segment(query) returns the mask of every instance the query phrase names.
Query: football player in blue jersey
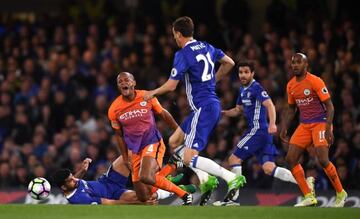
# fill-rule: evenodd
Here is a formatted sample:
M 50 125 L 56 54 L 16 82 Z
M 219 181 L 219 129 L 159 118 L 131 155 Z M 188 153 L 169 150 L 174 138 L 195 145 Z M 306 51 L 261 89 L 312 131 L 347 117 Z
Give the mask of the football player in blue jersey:
M 172 195 L 172 193 L 158 189 L 147 202 L 140 202 L 135 191 L 126 189 L 126 185 L 130 171 L 123 162 L 121 155 L 120 157 L 115 160 L 109 168 L 107 172 L 96 181 L 86 181 L 81 179 L 85 174 L 92 159 L 87 158 L 83 161 L 81 169 L 74 176 L 69 169 L 61 169 L 55 172 L 53 178 L 55 183 L 62 191 L 70 204 L 102 204 L 106 205 L 125 204 L 156 204 L 157 200 L 166 198 Z
M 216 48 L 207 42 L 198 41 L 193 38 L 194 28 L 193 21 L 188 17 L 179 17 L 173 24 L 173 36 L 180 50 L 176 52 L 173 65 L 170 76 L 167 82 L 157 89 L 149 91 L 144 97 L 145 101 L 157 96 L 175 90 L 180 80 L 185 82 L 187 98 L 192 111 L 187 118 L 169 139 L 169 143 L 172 148 L 179 147 L 184 141 L 183 154 L 184 163 L 193 169 L 199 178 L 202 195 L 200 206 L 206 204 L 212 192 L 216 187 L 218 183 L 217 178 L 209 175 L 210 174 L 223 178 L 228 184 L 228 192 L 225 199 L 232 198 L 240 187 L 244 185 L 245 181 L 245 177 L 237 175 L 222 167 L 212 160 L 198 155 L 198 153 L 206 148 L 209 136 L 216 126 L 221 116 L 221 107 L 219 99 L 215 92 L 215 86 L 218 81 L 230 72 L 234 65 L 234 61 L 221 50 Z M 215 63 L 220 62 L 220 66 L 215 72 Z
M 222 115 L 230 117 L 238 117 L 243 113 L 247 121 L 248 127 L 233 151 L 229 158 L 229 163 L 232 167 L 232 171 L 238 175 L 242 174 L 241 162 L 253 156 L 255 156 L 266 174 L 287 182 L 297 183 L 289 170 L 275 165 L 275 157 L 277 153 L 276 147 L 273 143 L 273 134 L 277 133 L 276 118 L 276 112 L 275 107 L 270 97 L 260 84 L 254 79 L 254 63 L 250 61 L 243 61 L 238 64 L 238 74 L 241 84 L 235 108 L 228 110 L 223 110 Z M 220 204 L 224 205 L 229 205 L 234 204 L 232 200 L 228 200 Z M 307 182 L 312 186 L 314 178 L 309 177 Z M 237 195 L 232 198 L 235 199 Z

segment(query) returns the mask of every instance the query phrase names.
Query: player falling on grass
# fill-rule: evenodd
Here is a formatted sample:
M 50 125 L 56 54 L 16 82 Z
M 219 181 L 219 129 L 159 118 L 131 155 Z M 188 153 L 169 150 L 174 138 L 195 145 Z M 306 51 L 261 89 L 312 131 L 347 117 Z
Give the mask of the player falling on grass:
M 159 189 L 147 201 L 143 202 L 138 199 L 135 191 L 126 189 L 127 180 L 130 173 L 129 169 L 126 166 L 123 161 L 122 156 L 121 156 L 115 160 L 109 168 L 107 172 L 102 175 L 97 181 L 88 181 L 82 180 L 83 176 L 85 175 L 92 160 L 90 158 L 86 158 L 83 162 L 80 170 L 73 175 L 69 169 L 61 169 L 55 172 L 53 176 L 54 181 L 59 188 L 60 188 L 70 204 L 101 204 L 105 205 L 126 204 L 156 204 L 157 200 L 164 199 L 172 195 L 172 193 Z
M 156 126 L 154 115 L 155 113 L 160 117 L 173 129 L 177 129 L 178 125 L 168 111 L 162 108 L 156 97 L 148 101 L 144 101 L 144 91 L 135 89 L 136 82 L 132 74 L 127 72 L 121 72 L 117 78 L 117 86 L 122 94 L 114 100 L 109 109 L 108 116 L 112 127 L 115 131 L 116 136 L 124 161 L 132 170 L 132 179 L 137 196 L 139 200 L 144 201 L 148 200 L 154 191 L 152 186 L 174 193 L 183 200 L 183 205 L 188 205 L 192 203 L 192 195 L 169 181 L 165 176 L 174 171 L 174 167 L 171 165 L 166 166 L 160 173 L 159 171 L 162 165 L 165 147 L 162 137 Z
M 145 202 L 138 201 L 135 191 L 125 189 L 129 173 L 129 171 L 124 164 L 121 157 L 119 157 L 112 163 L 107 172 L 96 181 L 86 181 L 81 179 L 86 173 L 91 162 L 91 159 L 87 158 L 83 162 L 81 169 L 74 175 L 67 169 L 61 169 L 55 172 L 53 178 L 55 183 L 62 191 L 70 204 L 102 204 L 106 205 L 125 204 L 152 204 L 156 203 L 156 194 L 151 198 Z
M 238 95 L 236 106 L 229 110 L 223 110 L 222 112 L 224 116 L 233 117 L 238 117 L 243 113 L 247 121 L 248 128 L 242 136 L 229 158 L 229 163 L 232 168 L 232 171 L 238 175 L 242 174 L 241 162 L 255 155 L 265 173 L 283 181 L 297 183 L 289 170 L 278 166 L 274 163 L 277 152 L 275 145 L 273 143 L 273 134 L 277 133 L 276 118 L 276 112 L 275 107 L 270 97 L 260 84 L 254 79 L 254 63 L 250 61 L 243 61 L 238 64 L 238 74 L 241 84 Z M 236 204 L 231 200 L 228 200 L 220 204 L 227 205 Z M 308 179 L 309 184 L 313 187 L 313 179 L 312 177 Z M 269 122 L 267 120 L 267 116 L 268 114 Z
M 284 142 L 288 143 L 287 130 L 295 115 L 296 108 L 298 108 L 300 115 L 300 123 L 290 139 L 289 148 L 286 158 L 292 173 L 298 184 L 304 196 L 303 200 L 294 206 L 309 206 L 318 204 L 315 196 L 311 191 L 305 180 L 304 170 L 299 162 L 301 156 L 308 146 L 314 145 L 318 160 L 336 191 L 336 200 L 333 207 L 343 207 L 348 194 L 343 188 L 335 167 L 329 160 L 328 154 L 330 146 L 334 140 L 332 129 L 332 125 L 334 113 L 334 108 L 328 91 L 322 79 L 314 75 L 307 71 L 308 62 L 306 56 L 301 53 L 297 53 L 292 57 L 291 64 L 292 70 L 295 76 L 288 82 L 287 87 L 288 102 L 289 106 L 283 119 L 280 137 Z
M 212 160 L 198 155 L 198 153 L 206 148 L 209 136 L 216 126 L 221 116 L 221 107 L 219 99 L 215 92 L 215 88 L 216 82 L 229 73 L 234 65 L 234 61 L 222 51 L 205 42 L 198 41 L 193 38 L 194 28 L 193 21 L 188 17 L 179 17 L 173 24 L 173 35 L 177 45 L 181 48 L 175 55 L 173 66 L 170 76 L 167 82 L 157 89 L 149 91 L 145 96 L 145 100 L 150 100 L 154 97 L 175 90 L 180 80 L 185 81 L 186 91 L 187 96 L 192 112 L 176 131 L 174 132 L 169 141 L 171 145 L 177 144 L 178 147 L 185 139 L 184 155 L 183 159 L 185 164 L 193 169 L 199 178 L 200 183 L 206 186 L 199 185 L 202 190 L 201 205 L 206 204 L 212 192 L 217 186 L 218 182 L 216 178 L 208 175 L 211 174 L 223 178 L 228 184 L 228 192 L 225 198 L 232 198 L 236 192 L 245 182 L 245 177 L 237 175 L 225 169 Z M 215 73 L 215 64 L 218 61 L 221 65 Z

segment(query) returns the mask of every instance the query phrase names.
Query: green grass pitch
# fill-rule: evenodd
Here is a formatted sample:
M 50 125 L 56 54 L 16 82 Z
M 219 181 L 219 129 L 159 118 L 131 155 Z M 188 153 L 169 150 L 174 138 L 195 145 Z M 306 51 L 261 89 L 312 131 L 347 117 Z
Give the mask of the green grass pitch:
M 89 205 L 85 206 L 73 205 L 0 205 L 0 219 L 62 219 L 66 218 L 77 219 L 113 219 L 117 218 L 124 219 L 184 219 L 213 219 L 217 218 L 230 219 L 248 219 L 246 218 L 263 219 L 295 218 L 304 219 L 360 219 L 360 209 L 350 208 L 343 208 L 339 209 L 331 208 L 309 208 L 277 207 L 256 207 L 252 206 L 228 207 L 220 207 L 178 206 L 129 206 L 123 205 L 113 206 Z

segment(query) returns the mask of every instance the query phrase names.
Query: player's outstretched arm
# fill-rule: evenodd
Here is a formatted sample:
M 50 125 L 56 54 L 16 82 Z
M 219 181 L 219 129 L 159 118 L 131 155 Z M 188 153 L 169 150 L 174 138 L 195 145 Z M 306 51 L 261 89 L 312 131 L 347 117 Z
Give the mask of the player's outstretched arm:
M 153 97 L 161 95 L 171 91 L 174 91 L 176 88 L 179 82 L 178 80 L 176 80 L 170 79 L 166 82 L 160 87 L 154 90 L 147 91 L 144 96 L 144 100 L 147 101 L 153 98 Z
M 171 127 L 174 132 L 178 127 L 178 124 L 177 123 L 171 114 L 165 109 L 164 108 L 160 114 L 158 114 L 161 119 L 165 121 L 169 127 Z
M 234 108 L 227 110 L 223 110 L 221 111 L 223 116 L 232 117 L 236 117 L 240 116 L 240 113 L 241 115 L 243 109 L 242 106 L 238 105 L 237 104 Z
M 266 108 L 268 113 L 269 121 L 269 125 L 268 132 L 271 134 L 275 134 L 277 132 L 276 119 L 276 112 L 275 107 L 271 99 L 266 99 L 266 100 L 262 102 L 262 106 L 263 104 Z
M 217 72 L 216 73 L 216 82 L 220 81 L 222 78 L 228 74 L 235 64 L 234 62 L 229 56 L 225 55 L 224 57 L 219 60 L 219 61 L 221 64 Z
M 92 159 L 88 158 L 86 158 L 82 163 L 81 169 L 77 172 L 74 175 L 74 177 L 81 179 L 84 177 L 87 171 L 89 166 L 92 161 Z
M 289 104 L 286 110 L 285 114 L 282 119 L 281 127 L 282 127 L 280 134 L 280 137 L 283 142 L 288 143 L 287 131 L 289 127 L 292 120 L 294 119 L 295 115 L 296 105 L 294 104 Z

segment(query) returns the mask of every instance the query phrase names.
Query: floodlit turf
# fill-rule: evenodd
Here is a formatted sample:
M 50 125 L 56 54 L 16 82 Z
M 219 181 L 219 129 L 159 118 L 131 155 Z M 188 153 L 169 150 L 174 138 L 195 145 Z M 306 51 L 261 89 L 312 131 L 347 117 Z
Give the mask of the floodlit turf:
M 243 206 L 239 207 L 219 207 L 179 206 L 102 206 L 90 205 L 86 206 L 64 205 L 0 205 L 0 219 L 62 219 L 66 218 L 77 219 L 114 219 L 118 218 L 123 219 L 164 219 L 212 219 L 216 218 L 231 219 L 248 219 L 246 218 L 263 219 L 295 218 L 304 219 L 345 219 L 360 218 L 360 209 L 350 208 L 335 209 L 333 208 L 304 208 L 282 207 L 247 207 Z

